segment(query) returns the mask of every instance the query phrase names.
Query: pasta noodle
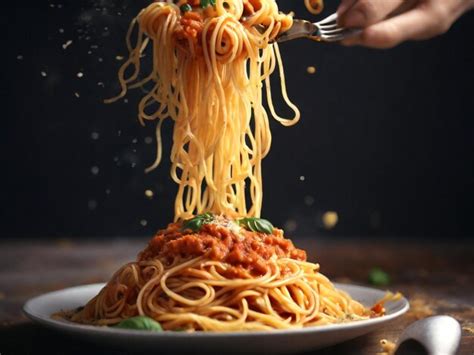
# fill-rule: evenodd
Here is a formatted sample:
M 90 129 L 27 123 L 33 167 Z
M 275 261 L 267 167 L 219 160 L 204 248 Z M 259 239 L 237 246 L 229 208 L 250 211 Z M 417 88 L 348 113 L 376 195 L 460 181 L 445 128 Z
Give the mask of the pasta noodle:
M 157 168 L 162 156 L 161 139 L 162 122 L 169 117 L 174 121 L 171 176 L 178 185 L 178 191 L 175 202 L 175 220 L 185 219 L 204 212 L 224 213 L 229 216 L 260 216 L 262 201 L 262 176 L 261 161 L 269 152 L 271 141 L 268 113 L 263 105 L 262 80 L 265 84 L 268 104 L 272 116 L 284 126 L 294 125 L 300 118 L 299 109 L 289 100 L 286 90 L 281 59 L 277 43 L 269 44 L 278 34 L 290 28 L 292 24 L 291 16 L 280 14 L 274 0 L 217 0 L 215 6 L 183 14 L 179 6 L 171 1 L 152 3 L 133 20 L 127 38 L 130 56 L 118 73 L 122 89 L 120 95 L 109 102 L 124 96 L 129 88 L 141 87 L 151 84 L 152 88 L 139 102 L 139 120 L 143 124 L 147 121 L 157 121 L 157 159 L 147 171 Z M 292 118 L 279 117 L 273 106 L 270 85 L 270 76 L 278 64 L 282 81 L 282 96 L 294 113 Z M 149 46 L 153 52 L 153 69 L 144 79 L 138 79 L 141 69 L 141 58 Z M 136 44 L 132 45 L 131 37 L 136 26 L 138 34 Z M 250 201 L 246 195 L 248 188 Z
M 69 319 L 76 322 L 99 325 L 113 325 L 124 319 L 140 315 L 150 317 L 159 322 L 165 330 L 184 329 L 190 331 L 200 330 L 209 331 L 259 330 L 280 329 L 320 325 L 366 319 L 377 314 L 354 300 L 346 293 L 337 289 L 319 270 L 319 265 L 305 261 L 305 252 L 294 248 L 289 240 L 284 239 L 282 230 L 275 229 L 270 237 L 240 230 L 229 231 L 229 221 L 218 217 L 215 223 L 204 226 L 198 235 L 180 234 L 181 225 L 173 224 L 156 236 L 134 262 L 127 264 L 118 270 L 101 292 L 82 309 L 69 315 Z M 278 244 L 282 247 L 269 250 L 258 248 L 259 255 L 269 255 L 262 268 L 252 270 L 232 255 L 239 248 L 237 240 L 245 240 L 250 246 L 259 241 L 266 245 Z M 215 249 L 196 251 L 201 240 L 205 243 L 213 236 L 225 241 L 220 244 L 215 239 Z M 222 251 L 234 235 L 238 235 L 226 257 L 216 256 L 216 251 Z M 248 249 L 246 254 L 253 260 L 255 268 L 259 266 Z
M 311 14 L 316 15 L 322 12 L 324 8 L 323 0 L 304 0 L 304 3 L 307 9 Z
M 171 176 L 178 185 L 175 207 L 175 222 L 157 234 L 136 260 L 121 267 L 102 290 L 81 309 L 66 312 L 61 315 L 75 322 L 98 325 L 113 325 L 134 316 L 147 316 L 160 323 L 165 330 L 218 331 L 282 329 L 360 320 L 383 314 L 383 300 L 372 309 L 368 309 L 334 286 L 319 270 L 319 265 L 306 261 L 306 253 L 298 248 L 268 221 L 259 218 L 262 204 L 262 178 L 261 161 L 269 152 L 271 141 L 269 115 L 286 127 L 299 121 L 300 113 L 287 95 L 281 57 L 277 44 L 271 41 L 292 26 L 292 17 L 280 13 L 274 0 L 194 0 L 174 2 L 170 0 L 150 4 L 133 20 L 127 35 L 128 59 L 118 72 L 122 92 L 111 102 L 123 97 L 128 89 L 141 87 L 148 90 L 139 103 L 139 120 L 143 125 L 147 121 L 156 121 L 157 149 L 156 160 L 148 170 L 156 169 L 162 157 L 161 128 L 166 117 L 173 120 L 173 145 L 171 153 Z M 294 113 L 289 119 L 276 114 L 271 95 L 270 76 L 279 67 L 282 97 Z M 152 70 L 143 76 L 142 57 L 151 53 L 153 61 Z M 263 103 L 264 95 L 267 99 L 268 113 Z

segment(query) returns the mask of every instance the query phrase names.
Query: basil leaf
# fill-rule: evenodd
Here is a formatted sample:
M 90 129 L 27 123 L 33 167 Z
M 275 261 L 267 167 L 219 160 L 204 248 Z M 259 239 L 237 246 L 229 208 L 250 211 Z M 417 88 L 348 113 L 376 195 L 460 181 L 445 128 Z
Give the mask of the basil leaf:
M 200 3 L 201 8 L 205 8 L 209 6 L 210 2 L 210 0 L 201 0 Z
M 259 218 L 249 217 L 247 218 L 243 218 L 237 221 L 239 225 L 251 231 L 256 232 L 264 233 L 268 234 L 272 234 L 274 228 L 272 224 L 267 220 Z
M 113 327 L 124 329 L 143 330 L 161 332 L 163 330 L 160 324 L 151 318 L 144 316 L 138 316 L 129 318 L 122 321 Z
M 214 216 L 211 212 L 206 212 L 206 213 L 199 215 L 198 215 L 191 219 L 184 221 L 182 226 L 182 230 L 190 229 L 194 232 L 195 232 L 199 231 L 204 224 L 208 224 L 214 220 Z
M 390 278 L 388 274 L 381 269 L 379 268 L 373 268 L 369 273 L 369 281 L 372 285 L 377 286 L 386 286 L 390 284 Z
M 272 234 L 273 232 L 273 225 L 268 221 L 264 219 L 259 219 L 255 221 L 255 224 L 258 230 L 268 234 Z
M 180 9 L 183 12 L 188 12 L 192 10 L 192 9 L 191 5 L 187 4 L 185 4 L 181 6 Z

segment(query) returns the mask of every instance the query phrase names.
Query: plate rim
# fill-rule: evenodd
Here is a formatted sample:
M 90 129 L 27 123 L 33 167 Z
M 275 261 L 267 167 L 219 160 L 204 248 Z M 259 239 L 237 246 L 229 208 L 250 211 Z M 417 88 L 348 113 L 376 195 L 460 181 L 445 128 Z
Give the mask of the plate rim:
M 324 333 L 332 332 L 336 330 L 340 331 L 386 323 L 395 319 L 406 313 L 410 307 L 409 301 L 403 296 L 398 302 L 401 302 L 400 308 L 390 314 L 375 318 L 341 323 L 290 329 L 282 329 L 251 331 L 200 332 L 192 332 L 194 333 L 168 331 L 160 332 L 152 332 L 140 330 L 122 329 L 103 326 L 99 326 L 79 324 L 67 321 L 58 320 L 51 318 L 51 315 L 47 318 L 33 310 L 31 305 L 41 299 L 44 299 L 63 292 L 78 290 L 89 287 L 95 287 L 102 288 L 107 283 L 94 283 L 74 286 L 48 292 L 31 298 L 26 301 L 22 307 L 22 311 L 28 318 L 37 323 L 51 328 L 78 332 L 100 334 L 117 335 L 132 334 L 135 336 L 149 338 L 187 338 L 191 337 L 195 338 L 238 337 L 282 336 L 299 334 Z M 338 283 L 333 283 L 335 287 L 351 293 L 344 288 L 357 289 L 363 292 L 385 292 L 380 289 L 354 284 Z

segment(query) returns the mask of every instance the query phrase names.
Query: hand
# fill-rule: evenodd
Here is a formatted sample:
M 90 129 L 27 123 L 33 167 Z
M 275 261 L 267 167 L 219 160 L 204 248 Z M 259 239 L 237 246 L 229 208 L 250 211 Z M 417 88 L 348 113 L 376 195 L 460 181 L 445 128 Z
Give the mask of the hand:
M 474 7 L 474 0 L 342 0 L 337 12 L 339 16 L 339 24 L 346 27 L 364 29 L 359 35 L 347 39 L 341 42 L 345 45 L 359 45 L 376 48 L 391 48 L 406 40 L 424 40 L 445 33 L 450 27 L 461 15 Z

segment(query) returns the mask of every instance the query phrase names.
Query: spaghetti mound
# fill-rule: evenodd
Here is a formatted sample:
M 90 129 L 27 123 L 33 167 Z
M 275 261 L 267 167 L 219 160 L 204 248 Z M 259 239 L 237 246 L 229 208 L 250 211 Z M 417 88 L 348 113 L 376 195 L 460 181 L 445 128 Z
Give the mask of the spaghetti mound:
M 147 316 L 159 322 L 165 330 L 194 330 L 217 331 L 282 329 L 365 319 L 383 313 L 383 307 L 376 312 L 351 299 L 349 295 L 335 288 L 327 278 L 319 272 L 319 265 L 307 262 L 305 252 L 294 247 L 293 242 L 283 237 L 283 231 L 275 228 L 271 234 L 248 230 L 238 221 L 219 216 L 202 225 L 196 232 L 191 230 L 181 223 L 170 224 L 168 228 L 158 233 L 150 242 L 146 249 L 140 253 L 137 260 L 122 267 L 96 297 L 82 309 L 68 315 L 69 320 L 86 324 L 111 325 L 134 316 Z

